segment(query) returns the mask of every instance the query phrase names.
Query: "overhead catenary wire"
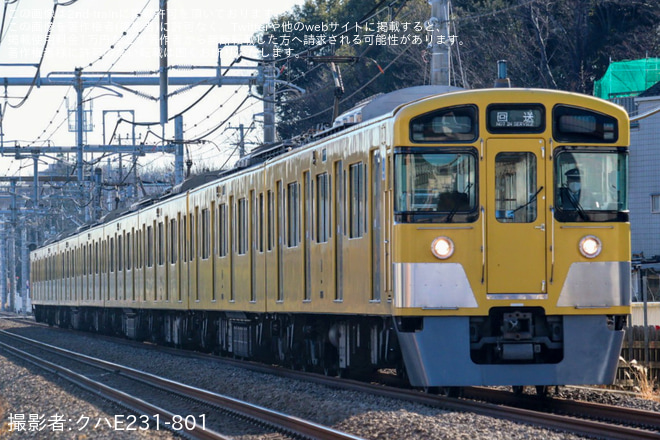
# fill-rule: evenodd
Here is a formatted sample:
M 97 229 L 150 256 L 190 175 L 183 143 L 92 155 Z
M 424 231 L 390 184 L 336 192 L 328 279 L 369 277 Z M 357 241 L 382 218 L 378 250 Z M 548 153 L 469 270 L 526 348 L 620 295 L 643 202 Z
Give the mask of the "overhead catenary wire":
M 9 5 L 18 3 L 18 0 L 14 0 L 12 1 L 6 1 L 3 10 L 2 24 L 0 26 L 0 44 L 1 44 L 12 23 L 18 9 L 18 4 L 14 9 L 12 15 L 9 21 L 9 26 L 7 27 L 7 31 L 4 31 L 4 27 L 5 23 L 6 13 Z
M 29 97 L 33 89 L 36 84 L 39 77 L 41 68 L 49 43 L 51 39 L 51 34 L 57 10 L 58 3 L 55 3 L 52 12 L 45 41 L 35 75 L 29 87 L 28 91 L 18 104 L 12 104 L 8 102 L 6 104 L 15 109 L 22 107 L 21 106 L 25 103 Z
M 102 59 L 117 46 L 120 41 L 128 35 L 130 30 L 137 22 L 150 2 L 150 0 L 148 0 L 135 18 L 107 50 L 93 61 L 88 63 L 87 67 L 90 67 Z M 46 134 L 48 127 L 52 126 L 57 115 L 66 101 L 68 94 L 72 87 L 69 87 L 55 113 L 50 119 L 49 123 L 37 138 L 29 143 L 28 147 L 38 143 L 41 138 Z M 154 15 L 138 33 L 136 38 L 130 43 L 124 51 L 115 61 L 111 63 L 110 69 L 117 63 L 136 40 L 146 29 L 153 20 L 157 14 L 157 11 Z M 65 116 L 48 137 L 52 137 L 62 126 L 67 120 L 67 116 Z M 85 98 L 87 99 L 91 93 L 90 89 Z

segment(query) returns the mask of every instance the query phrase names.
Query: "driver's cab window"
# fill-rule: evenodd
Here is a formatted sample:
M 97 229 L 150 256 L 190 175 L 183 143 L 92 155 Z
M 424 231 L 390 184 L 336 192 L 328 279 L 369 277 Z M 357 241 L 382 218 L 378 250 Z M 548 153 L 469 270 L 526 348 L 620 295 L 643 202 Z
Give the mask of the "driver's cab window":
M 569 151 L 561 151 L 556 155 L 555 166 L 555 214 L 557 219 L 561 221 L 626 221 L 627 215 L 627 152 L 613 149 L 603 151 L 594 149 L 573 149 Z
M 537 169 L 536 156 L 529 152 L 506 152 L 497 154 L 495 161 L 495 215 L 497 220 L 502 223 L 530 223 L 535 221 L 537 217 L 537 196 L 540 190 L 537 186 Z

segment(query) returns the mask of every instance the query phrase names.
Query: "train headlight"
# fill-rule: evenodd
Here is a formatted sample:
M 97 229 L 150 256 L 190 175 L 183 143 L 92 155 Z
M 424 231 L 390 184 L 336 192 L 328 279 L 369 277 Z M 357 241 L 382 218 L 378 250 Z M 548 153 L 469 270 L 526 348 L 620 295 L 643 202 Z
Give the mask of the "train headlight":
M 579 249 L 582 255 L 588 258 L 594 258 L 599 255 L 602 249 L 602 244 L 599 238 L 593 235 L 589 235 L 582 238 L 579 243 Z
M 431 250 L 434 256 L 439 259 L 446 259 L 452 256 L 454 252 L 455 247 L 453 241 L 449 238 L 444 236 L 440 236 L 435 239 L 432 243 Z

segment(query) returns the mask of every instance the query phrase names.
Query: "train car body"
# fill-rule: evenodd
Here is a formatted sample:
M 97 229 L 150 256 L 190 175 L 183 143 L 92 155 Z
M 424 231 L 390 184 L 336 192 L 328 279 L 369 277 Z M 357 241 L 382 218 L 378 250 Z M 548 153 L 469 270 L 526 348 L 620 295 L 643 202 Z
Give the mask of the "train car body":
M 604 384 L 613 382 L 623 336 L 622 327 L 630 310 L 630 230 L 627 207 L 628 116 L 622 108 L 591 97 L 558 91 L 527 89 L 461 90 L 419 87 L 381 96 L 347 117 L 362 116 L 362 121 L 335 128 L 307 143 L 264 146 L 242 160 L 238 167 L 198 186 L 185 185 L 162 199 L 134 206 L 132 210 L 39 248 L 31 254 L 33 309 L 39 321 L 194 347 L 331 373 L 396 366 L 416 386 Z

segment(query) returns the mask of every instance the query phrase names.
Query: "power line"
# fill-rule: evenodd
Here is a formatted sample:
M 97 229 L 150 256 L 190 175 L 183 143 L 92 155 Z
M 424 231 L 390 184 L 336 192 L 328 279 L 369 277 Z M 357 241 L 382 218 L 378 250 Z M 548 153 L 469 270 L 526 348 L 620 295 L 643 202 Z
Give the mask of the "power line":
M 21 107 L 27 100 L 31 93 L 35 85 L 40 74 L 40 70 L 44 59 L 50 38 L 58 4 L 55 2 L 51 16 L 49 25 L 48 30 L 40 59 L 34 77 L 26 95 L 16 106 L 8 102 L 7 103 L 9 106 L 16 109 Z
M 92 66 L 103 59 L 108 53 L 115 49 L 118 43 L 128 35 L 128 33 L 142 15 L 149 4 L 151 0 L 147 0 L 143 7 L 126 29 L 110 46 L 106 51 L 99 56 L 93 61 L 88 64 L 87 67 L 91 67 Z M 138 31 L 138 37 L 146 29 L 146 25 L 139 33 Z M 154 18 L 151 18 L 147 24 L 147 26 L 152 22 Z M 158 11 L 155 12 L 154 17 L 158 14 Z M 113 63 L 113 65 L 116 64 L 118 60 Z M 124 54 L 125 53 L 128 48 L 124 50 Z M 132 44 L 135 40 L 131 44 Z

